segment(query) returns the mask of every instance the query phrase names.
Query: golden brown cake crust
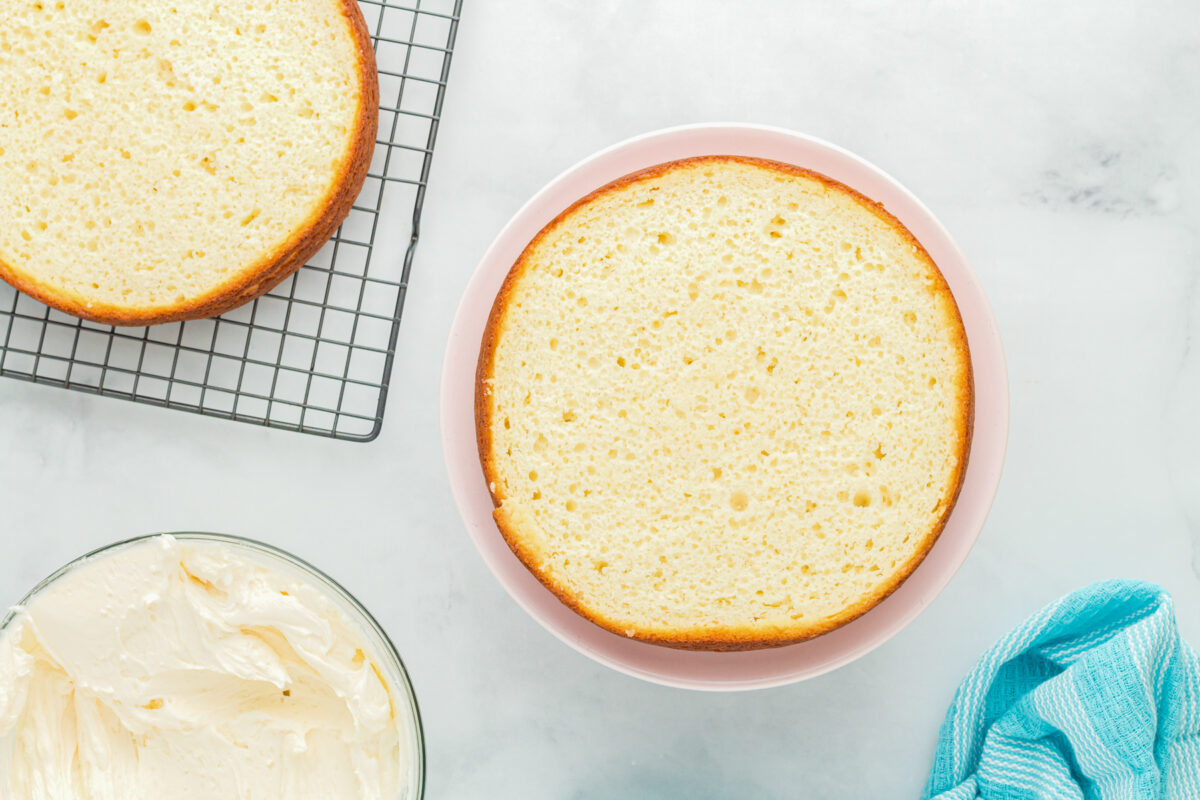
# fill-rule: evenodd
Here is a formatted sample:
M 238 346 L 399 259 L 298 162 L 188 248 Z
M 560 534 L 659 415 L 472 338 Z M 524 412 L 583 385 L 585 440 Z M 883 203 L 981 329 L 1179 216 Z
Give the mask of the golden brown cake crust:
M 676 160 L 631 173 L 601 187 L 573 203 L 539 231 L 514 264 L 498 292 L 483 333 L 476 374 L 475 395 L 476 438 L 482 468 L 494 506 L 493 517 L 508 546 L 537 579 L 563 603 L 584 618 L 615 634 L 676 649 L 715 651 L 741 651 L 784 646 L 808 640 L 852 622 L 891 595 L 920 565 L 942 532 L 959 497 L 969 458 L 974 416 L 974 388 L 969 349 L 959 310 L 945 278 L 921 243 L 882 204 L 825 175 L 787 163 L 750 157 L 713 155 Z M 965 365 L 966 384 L 955 421 L 961 444 L 957 465 L 948 482 L 953 487 L 943 513 L 908 560 L 887 583 L 836 615 L 819 623 L 794 624 L 782 635 L 764 637 L 762 631 L 740 626 L 706 627 L 701 631 L 660 632 L 629 629 L 629 625 L 606 617 L 587 606 L 548 572 L 538 567 L 538 560 L 522 540 L 520 526 L 502 506 L 504 498 L 499 488 L 497 458 L 493 447 L 492 422 L 487 396 L 500 329 L 508 309 L 511 292 L 523 274 L 537 245 L 575 210 L 601 196 L 616 192 L 631 184 L 661 176 L 673 170 L 701 163 L 739 163 L 755 165 L 818 181 L 830 189 L 846 194 L 889 226 L 913 246 L 920 259 L 926 263 L 936 281 L 935 293 L 948 299 L 957 324 L 953 332 L 955 348 Z
M 41 302 L 69 314 L 94 322 L 119 326 L 141 326 L 212 317 L 222 314 L 265 294 L 305 264 L 329 239 L 348 215 L 367 176 L 377 134 L 379 91 L 375 54 L 369 32 L 356 0 L 337 0 L 352 35 L 357 53 L 357 71 L 360 77 L 359 105 L 354 124 L 356 135 L 322 204 L 276 251 L 263 256 L 258 263 L 244 268 L 233 278 L 205 294 L 168 307 L 144 313 L 101 302 L 86 304 L 45 284 L 18 274 L 0 258 L 0 279 Z

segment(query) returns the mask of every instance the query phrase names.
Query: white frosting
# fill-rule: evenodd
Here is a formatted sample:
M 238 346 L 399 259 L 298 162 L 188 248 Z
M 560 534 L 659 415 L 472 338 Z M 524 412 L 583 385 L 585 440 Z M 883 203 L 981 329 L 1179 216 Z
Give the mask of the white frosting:
M 407 706 L 388 686 L 385 668 L 364 635 L 329 596 L 303 577 L 253 561 L 249 551 L 222 543 L 162 537 L 142 541 L 78 565 L 38 594 L 0 635 L 0 798 L 7 800 L 255 800 L 262 799 L 395 800 L 408 776 Z

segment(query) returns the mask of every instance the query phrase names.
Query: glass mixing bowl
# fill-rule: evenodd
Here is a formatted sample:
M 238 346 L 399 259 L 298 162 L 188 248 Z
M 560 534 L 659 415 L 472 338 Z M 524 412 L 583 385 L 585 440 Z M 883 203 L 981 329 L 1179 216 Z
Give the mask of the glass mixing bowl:
M 122 549 L 143 543 L 163 535 L 169 535 L 182 542 L 197 543 L 209 542 L 227 546 L 249 561 L 301 579 L 324 592 L 361 632 L 383 670 L 395 704 L 405 730 L 411 768 L 396 800 L 422 800 L 424 792 L 425 772 L 424 739 L 417 701 L 407 672 L 395 647 L 382 627 L 369 612 L 349 591 L 316 567 L 286 551 L 268 544 L 239 536 L 211 533 L 184 532 L 180 533 L 145 535 L 113 543 L 76 558 L 43 580 L 0 620 L 0 635 L 13 622 L 22 607 L 30 603 L 45 589 L 84 564 L 101 557 L 107 557 Z

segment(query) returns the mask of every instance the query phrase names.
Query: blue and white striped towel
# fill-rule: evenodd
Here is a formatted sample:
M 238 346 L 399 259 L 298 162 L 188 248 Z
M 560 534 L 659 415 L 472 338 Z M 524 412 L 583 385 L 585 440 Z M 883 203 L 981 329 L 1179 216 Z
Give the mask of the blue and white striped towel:
M 986 652 L 958 689 L 941 729 L 934 764 L 923 797 L 939 800 L 1140 800 L 1200 800 L 1200 657 L 1180 636 L 1175 623 L 1172 600 L 1162 587 L 1138 581 L 1116 580 L 1089 585 L 1038 612 Z

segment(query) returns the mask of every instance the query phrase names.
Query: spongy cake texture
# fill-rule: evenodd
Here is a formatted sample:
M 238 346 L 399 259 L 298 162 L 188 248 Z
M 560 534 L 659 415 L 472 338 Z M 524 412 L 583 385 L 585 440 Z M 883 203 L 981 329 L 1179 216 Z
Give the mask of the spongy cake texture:
M 972 400 L 969 356 L 959 312 L 940 272 L 909 232 L 880 206 L 828 178 L 784 165 L 730 156 L 678 161 L 619 181 L 582 200 L 545 228 L 513 267 L 493 309 L 481 351 L 476 402 L 480 452 L 501 531 L 526 566 L 570 607 L 608 630 L 655 643 L 703 649 L 743 649 L 795 642 L 842 625 L 881 601 L 909 575 L 935 541 L 957 497 L 969 447 Z
M 80 316 L 117 324 L 138 324 L 212 315 L 259 295 L 304 263 L 344 219 L 365 177 L 375 138 L 378 90 L 373 51 L 355 0 L 173 0 L 169 3 L 110 0 L 6 0 L 0 12 L 0 276 L 49 304 Z

